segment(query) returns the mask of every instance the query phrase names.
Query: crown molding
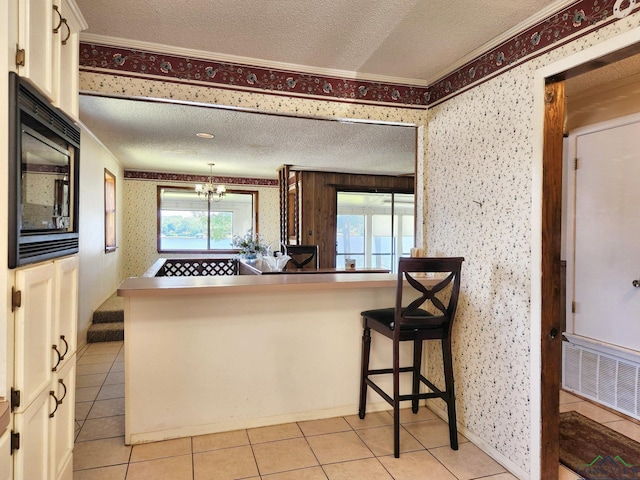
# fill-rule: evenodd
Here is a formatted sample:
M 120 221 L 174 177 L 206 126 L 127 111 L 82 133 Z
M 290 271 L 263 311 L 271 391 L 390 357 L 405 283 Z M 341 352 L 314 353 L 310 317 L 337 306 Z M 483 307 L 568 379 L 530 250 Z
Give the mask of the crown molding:
M 87 29 L 89 25 L 84 17 L 75 0 L 67 0 L 67 6 L 72 13 L 74 17 L 77 21 L 79 25 L 79 30 L 82 31 Z
M 165 54 L 240 65 L 283 71 L 321 76 L 342 78 L 359 81 L 426 87 L 428 83 L 423 79 L 398 77 L 370 74 L 362 74 L 357 72 L 334 69 L 319 68 L 281 62 L 267 61 L 263 59 L 251 58 L 185 48 L 148 42 L 137 41 L 114 37 L 84 33 L 80 33 L 80 43 L 92 43 L 130 49 L 157 52 L 161 52 Z
M 547 19 L 553 15 L 573 4 L 579 4 L 583 0 L 558 0 L 537 13 L 498 36 L 474 50 L 456 62 L 451 64 L 426 81 L 426 85 L 430 86 L 453 72 L 455 72 L 484 54 L 494 49 L 513 38 L 524 31 Z

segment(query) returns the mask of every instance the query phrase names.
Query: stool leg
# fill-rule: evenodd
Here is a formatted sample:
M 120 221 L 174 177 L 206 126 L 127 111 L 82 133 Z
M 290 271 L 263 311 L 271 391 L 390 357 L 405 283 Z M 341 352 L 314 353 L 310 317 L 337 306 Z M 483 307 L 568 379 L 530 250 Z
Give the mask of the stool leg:
M 451 346 L 451 340 L 448 336 L 442 339 L 444 372 L 445 378 L 446 396 L 445 400 L 447 405 L 450 439 L 450 445 L 453 450 L 458 450 L 457 422 L 456 415 L 453 368 Z
M 400 453 L 400 403 L 399 398 L 400 394 L 399 379 L 400 368 L 399 359 L 399 345 L 398 334 L 394 334 L 393 349 L 393 399 L 394 421 L 394 457 L 399 459 Z
M 362 355 L 360 395 L 359 408 L 359 418 L 364 420 L 366 412 L 366 406 L 367 384 L 365 380 L 368 376 L 371 341 L 370 329 L 366 325 L 366 319 L 362 339 Z
M 420 380 L 421 367 L 422 353 L 422 340 L 414 340 L 413 376 L 413 381 L 412 394 L 416 396 L 419 394 Z M 419 407 L 419 400 L 417 397 L 412 400 L 412 411 L 415 415 L 418 411 Z

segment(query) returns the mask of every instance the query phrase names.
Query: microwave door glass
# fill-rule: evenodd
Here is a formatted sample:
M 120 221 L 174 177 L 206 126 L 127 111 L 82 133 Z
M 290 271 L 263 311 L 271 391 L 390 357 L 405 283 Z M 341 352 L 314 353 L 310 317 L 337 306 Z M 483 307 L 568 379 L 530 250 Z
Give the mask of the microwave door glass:
M 42 231 L 68 231 L 70 227 L 70 208 L 69 187 L 71 163 L 70 153 L 37 133 L 25 128 L 22 132 L 21 185 L 21 205 L 20 228 L 23 233 Z

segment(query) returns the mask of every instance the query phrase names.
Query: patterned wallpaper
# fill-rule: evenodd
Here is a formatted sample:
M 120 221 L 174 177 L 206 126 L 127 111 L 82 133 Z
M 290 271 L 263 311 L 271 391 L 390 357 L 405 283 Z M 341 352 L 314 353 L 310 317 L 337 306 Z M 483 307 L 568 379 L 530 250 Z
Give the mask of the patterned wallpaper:
M 427 126 L 422 139 L 427 156 L 423 164 L 420 151 L 418 171 L 425 170 L 417 185 L 425 194 L 424 211 L 419 205 L 418 218 L 422 218 L 427 237 L 426 244 L 430 255 L 464 255 L 462 294 L 454 334 L 454 352 L 459 421 L 512 466 L 524 478 L 532 471 L 531 433 L 531 382 L 530 352 L 532 177 L 534 99 L 533 76 L 538 68 L 640 25 L 640 14 L 635 13 L 515 67 L 424 112 L 419 110 L 284 97 L 117 76 L 81 71 L 81 89 L 109 94 L 158 97 L 228 105 L 262 111 L 325 117 L 401 122 Z M 136 202 L 145 188 L 156 189 L 153 183 L 126 181 L 127 210 L 148 208 Z M 440 354 L 433 351 L 430 347 L 429 374 L 441 384 Z M 133 262 L 149 252 L 139 246 L 127 256 Z M 135 219 L 129 218 L 124 222 L 131 235 L 135 235 Z M 150 217 L 155 229 L 155 210 L 144 213 L 148 226 Z
M 171 185 L 184 186 L 185 183 L 175 182 L 126 179 L 124 183 L 123 196 L 124 211 L 123 228 L 123 239 L 121 243 L 124 253 L 125 277 L 142 275 L 159 257 L 175 257 L 177 254 L 158 254 L 156 241 L 157 223 L 157 185 Z M 251 187 L 241 186 L 241 190 L 253 190 L 258 192 L 258 230 L 268 244 L 279 245 L 279 196 L 277 187 Z M 201 254 L 183 255 L 178 256 L 185 258 L 202 256 Z M 232 187 L 231 183 L 226 186 Z
M 531 471 L 531 455 L 529 439 L 531 435 L 531 381 L 530 344 L 531 273 L 532 165 L 534 133 L 534 76 L 537 69 L 640 25 L 640 14 L 636 14 L 528 62 L 430 109 L 428 117 L 428 144 L 425 170 L 428 252 L 434 255 L 461 255 L 465 257 L 461 301 L 453 334 L 454 363 L 459 420 L 469 429 L 524 472 Z M 430 375 L 443 385 L 438 352 L 430 346 Z

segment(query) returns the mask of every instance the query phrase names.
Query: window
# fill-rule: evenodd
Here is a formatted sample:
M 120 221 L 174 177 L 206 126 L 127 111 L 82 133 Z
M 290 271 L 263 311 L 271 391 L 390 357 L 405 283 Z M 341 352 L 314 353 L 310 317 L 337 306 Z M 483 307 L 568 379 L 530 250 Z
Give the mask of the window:
M 116 250 L 116 177 L 109 170 L 105 169 L 104 172 L 104 197 L 105 219 L 105 251 L 107 254 Z
M 157 240 L 158 252 L 222 252 L 235 251 L 231 244 L 233 235 L 243 235 L 250 230 L 257 231 L 256 213 L 257 209 L 258 192 L 227 190 L 225 196 L 218 201 L 210 200 L 200 196 L 190 187 L 179 187 L 157 186 L 158 206 L 158 233 Z
M 395 272 L 399 256 L 408 256 L 414 244 L 414 194 L 385 193 L 338 192 L 337 199 L 336 266 L 344 265 L 345 258 L 355 258 L 357 267 L 372 268 L 385 268 Z

